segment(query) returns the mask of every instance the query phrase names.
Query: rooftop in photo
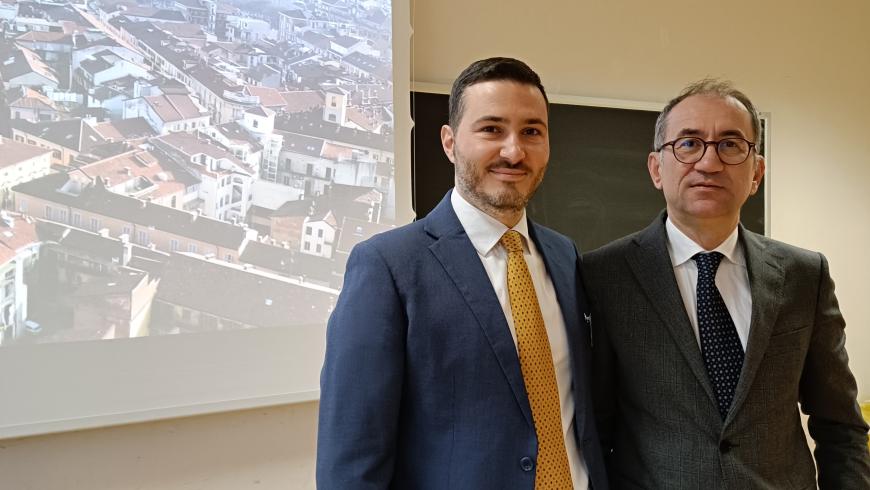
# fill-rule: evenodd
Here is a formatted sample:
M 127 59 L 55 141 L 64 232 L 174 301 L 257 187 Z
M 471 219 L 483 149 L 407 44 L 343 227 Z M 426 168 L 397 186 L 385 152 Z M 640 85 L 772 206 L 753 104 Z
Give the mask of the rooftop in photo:
M 25 120 L 16 119 L 11 122 L 12 128 L 33 136 L 81 153 L 85 153 L 91 148 L 106 141 L 83 119 L 74 119 L 36 123 L 32 123 Z
M 15 141 L 11 139 L 0 136 L 0 169 L 23 162 L 47 153 L 51 153 L 50 149 L 44 148 Z

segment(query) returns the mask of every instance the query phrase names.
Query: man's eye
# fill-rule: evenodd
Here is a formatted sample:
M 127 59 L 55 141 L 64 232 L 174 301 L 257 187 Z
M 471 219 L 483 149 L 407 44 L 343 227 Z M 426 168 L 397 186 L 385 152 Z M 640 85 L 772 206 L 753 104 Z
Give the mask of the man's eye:
M 675 145 L 679 149 L 692 149 L 698 147 L 698 141 L 694 139 L 686 139 L 682 140 L 678 140 Z
M 480 128 L 481 133 L 482 132 L 487 132 L 494 133 L 499 131 L 499 128 L 498 128 L 494 126 L 487 126 Z
M 541 135 L 542 131 L 536 128 L 528 128 L 523 132 L 527 135 Z

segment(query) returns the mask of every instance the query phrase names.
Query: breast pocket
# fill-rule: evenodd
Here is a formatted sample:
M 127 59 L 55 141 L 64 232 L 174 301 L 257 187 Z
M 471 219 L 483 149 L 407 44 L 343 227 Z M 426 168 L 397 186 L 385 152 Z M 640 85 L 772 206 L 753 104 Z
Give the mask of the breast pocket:
M 767 357 L 779 356 L 787 354 L 804 352 L 807 348 L 812 334 L 812 326 L 807 326 L 802 328 L 781 333 L 771 336 L 768 345 L 766 353 Z

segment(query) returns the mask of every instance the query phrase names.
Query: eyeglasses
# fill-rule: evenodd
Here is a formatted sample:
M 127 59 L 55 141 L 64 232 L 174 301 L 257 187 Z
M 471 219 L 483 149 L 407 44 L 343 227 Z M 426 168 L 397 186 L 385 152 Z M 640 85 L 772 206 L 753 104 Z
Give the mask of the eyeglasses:
M 751 151 L 756 148 L 756 144 L 739 137 L 725 138 L 718 141 L 706 141 L 697 137 L 682 137 L 661 145 L 656 151 L 660 151 L 667 146 L 671 146 L 675 158 L 683 164 L 694 164 L 700 161 L 706 152 L 708 145 L 713 145 L 722 163 L 729 165 L 739 165 L 746 161 Z

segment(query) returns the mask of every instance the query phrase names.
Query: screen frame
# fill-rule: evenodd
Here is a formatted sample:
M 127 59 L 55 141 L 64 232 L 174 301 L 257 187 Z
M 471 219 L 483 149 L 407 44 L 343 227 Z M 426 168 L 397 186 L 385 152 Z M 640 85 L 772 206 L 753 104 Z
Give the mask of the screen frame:
M 159 336 L 112 340 L 5 346 L 0 351 L 0 371 L 9 375 L 0 379 L 0 388 L 4 401 L 0 406 L 0 439 L 30 436 L 246 409 L 315 401 L 319 399 L 319 377 L 325 350 L 325 325 L 300 327 L 268 328 L 212 333 Z M 410 158 L 410 102 L 406 94 L 410 93 L 410 55 L 411 19 L 409 2 L 392 0 L 393 82 L 395 129 L 395 168 L 396 224 L 412 222 Z

